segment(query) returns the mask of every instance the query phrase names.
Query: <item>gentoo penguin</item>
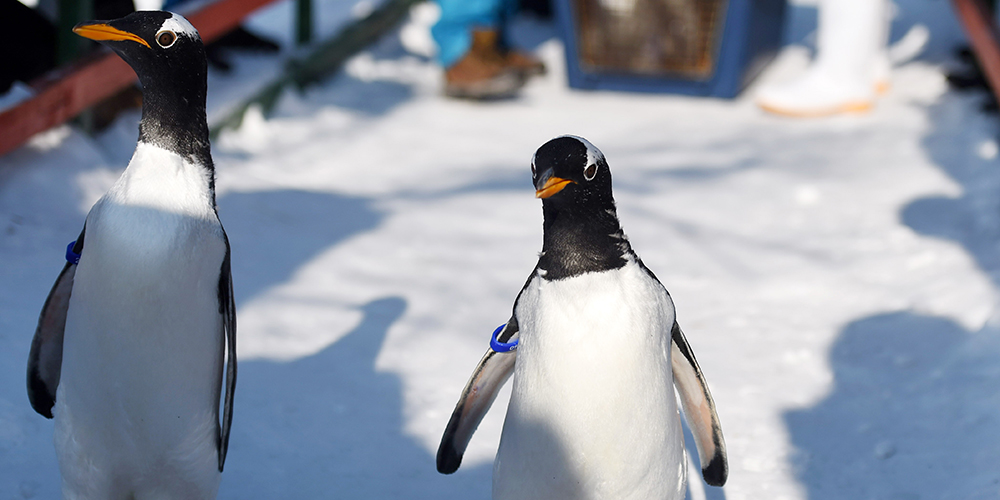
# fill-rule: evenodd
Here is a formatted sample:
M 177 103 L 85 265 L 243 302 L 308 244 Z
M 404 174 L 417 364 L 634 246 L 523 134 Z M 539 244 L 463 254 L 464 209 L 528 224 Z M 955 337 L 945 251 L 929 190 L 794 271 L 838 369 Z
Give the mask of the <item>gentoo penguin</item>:
M 215 499 L 228 447 L 236 373 L 235 339 L 236 331 L 228 239 L 217 215 L 206 113 L 207 70 L 205 53 L 197 30 L 179 14 L 144 10 L 110 22 L 85 22 L 73 28 L 76 33 L 109 46 L 134 68 L 142 84 L 144 99 L 137 147 L 124 173 L 90 211 L 79 238 L 67 250 L 67 262 L 44 305 L 31 349 L 28 367 L 28 395 L 34 410 L 55 420 L 54 437 L 65 499 Z M 224 410 L 220 420 L 220 397 L 226 355 Z
M 725 445 L 711 393 L 676 319 L 670 294 L 633 251 L 620 226 L 613 197 L 610 170 L 602 152 L 582 137 L 562 136 L 547 142 L 535 152 L 531 167 L 536 196 L 542 199 L 544 237 L 540 259 L 514 302 L 512 318 L 494 332 L 490 347 L 468 382 L 446 428 L 437 455 L 437 470 L 448 475 L 458 469 L 468 442 L 502 386 L 513 372 L 513 388 L 493 471 L 493 499 L 684 499 L 686 456 L 675 388 L 698 447 L 704 480 L 710 485 L 723 486 L 728 473 Z

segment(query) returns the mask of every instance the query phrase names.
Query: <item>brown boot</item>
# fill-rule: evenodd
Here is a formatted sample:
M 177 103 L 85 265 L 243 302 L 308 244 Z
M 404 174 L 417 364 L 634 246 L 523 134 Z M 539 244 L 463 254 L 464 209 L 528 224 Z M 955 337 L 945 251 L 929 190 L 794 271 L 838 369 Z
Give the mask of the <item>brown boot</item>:
M 469 51 L 475 53 L 483 59 L 491 61 L 499 64 L 505 64 L 505 59 L 499 48 L 499 36 L 498 31 L 491 29 L 476 29 L 472 31 L 472 43 Z
M 475 30 L 473 34 L 472 48 L 461 59 L 445 71 L 445 95 L 452 97 L 478 99 L 493 99 L 511 97 L 524 85 L 524 79 L 521 73 L 507 66 L 504 59 L 496 50 L 496 32 L 491 30 Z
M 474 30 L 473 35 L 472 51 L 477 52 L 482 58 L 498 62 L 514 70 L 525 78 L 533 76 L 544 75 L 546 71 L 545 64 L 533 55 L 522 51 L 510 50 L 501 47 L 498 30 Z
M 546 74 L 546 68 L 543 62 L 530 53 L 514 50 L 509 50 L 505 55 L 505 62 L 507 66 L 522 74 L 525 78 L 533 76 L 540 76 Z

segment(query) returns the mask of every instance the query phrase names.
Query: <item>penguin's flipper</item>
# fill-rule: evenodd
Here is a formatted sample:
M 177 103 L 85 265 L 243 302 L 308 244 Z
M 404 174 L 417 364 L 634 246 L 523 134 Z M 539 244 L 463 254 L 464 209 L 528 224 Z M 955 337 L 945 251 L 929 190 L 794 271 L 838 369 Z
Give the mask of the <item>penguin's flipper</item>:
M 231 275 L 230 248 L 228 238 L 224 232 L 224 237 L 226 245 L 226 253 L 221 269 L 218 289 L 220 309 L 223 319 L 225 349 L 228 359 L 226 370 L 225 382 L 226 386 L 222 419 L 218 448 L 218 469 L 222 473 L 227 453 L 231 428 L 237 371 L 236 334 L 236 324 L 235 305 Z
M 501 388 L 513 373 L 516 357 L 516 350 L 505 352 L 497 352 L 491 349 L 482 358 L 464 389 L 444 432 L 436 457 L 437 471 L 443 474 L 452 474 L 459 468 L 463 455 L 472 436 L 497 396 Z M 496 337 L 502 342 L 507 343 L 518 337 L 518 327 L 516 319 L 512 316 L 504 328 Z
M 727 480 L 728 468 L 726 449 L 720 422 L 715 408 L 715 404 L 706 381 L 679 325 L 675 322 L 671 331 L 671 358 L 675 387 L 680 397 L 685 418 L 694 436 L 702 468 L 702 475 L 707 484 L 714 486 L 723 486 Z
M 27 371 L 27 390 L 30 403 L 34 410 L 47 418 L 53 418 L 52 411 L 60 378 L 64 333 L 69 302 L 72 291 L 77 264 L 67 262 L 54 284 L 43 306 L 30 350 Z M 80 254 L 83 248 L 85 227 L 73 248 L 75 254 Z

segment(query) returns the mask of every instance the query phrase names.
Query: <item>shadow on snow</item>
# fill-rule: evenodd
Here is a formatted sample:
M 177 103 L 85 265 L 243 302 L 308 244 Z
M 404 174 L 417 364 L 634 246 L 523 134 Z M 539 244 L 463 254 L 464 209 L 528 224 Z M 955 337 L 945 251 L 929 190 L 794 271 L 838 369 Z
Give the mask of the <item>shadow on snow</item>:
M 227 193 L 218 200 L 220 216 L 229 238 L 232 249 L 232 269 L 237 306 L 271 287 L 289 280 L 295 270 L 322 252 L 355 235 L 374 229 L 383 220 L 383 215 L 375 211 L 368 199 L 327 193 L 296 190 Z
M 402 383 L 397 375 L 376 371 L 375 361 L 391 326 L 403 315 L 407 304 L 402 297 L 386 297 L 362 305 L 363 319 L 356 328 L 317 354 L 289 362 L 254 360 L 241 363 L 232 441 L 219 498 L 471 498 L 489 498 L 491 466 L 465 467 L 451 477 L 436 473 L 433 456 L 404 432 Z M 374 229 L 383 219 L 367 199 L 307 191 L 285 190 L 229 193 L 219 199 L 219 209 L 233 248 L 233 269 L 237 306 L 275 285 L 288 281 L 297 269 L 323 251 L 355 235 Z
M 319 353 L 287 363 L 255 360 L 240 365 L 240 423 L 235 426 L 227 469 L 220 490 L 223 498 L 406 498 L 410 499 L 489 498 L 491 466 L 464 467 L 452 477 L 436 473 L 433 456 L 403 431 L 402 384 L 397 374 L 379 372 L 374 365 L 391 325 L 403 315 L 407 304 L 401 297 L 387 297 L 364 304 L 362 321 L 355 329 Z
M 994 465 L 1000 460 L 1000 393 L 996 389 L 1000 380 L 1000 367 L 995 360 L 999 348 L 994 336 L 972 334 L 951 320 L 905 312 L 880 314 L 853 322 L 844 329 L 831 349 L 830 361 L 836 381 L 832 392 L 814 407 L 786 412 L 785 418 L 796 452 L 791 461 L 811 500 L 858 499 L 876 498 L 902 500 L 995 498 L 1000 486 L 1000 474 Z
M 909 312 L 890 312 L 859 319 L 845 326 L 830 351 L 830 364 L 835 377 L 832 392 L 813 407 L 786 412 L 785 418 L 796 454 L 790 459 L 811 500 L 866 498 L 905 500 L 932 499 L 993 499 L 1000 490 L 1000 410 L 1000 332 L 992 325 L 972 333 L 950 319 Z M 995 175 L 996 161 L 975 154 L 976 130 L 996 136 L 995 118 L 975 112 L 976 100 L 949 93 L 928 108 L 928 121 L 934 126 L 923 143 L 933 161 L 963 189 L 960 197 L 928 196 L 910 202 L 900 210 L 901 222 L 922 235 L 951 241 L 961 245 L 996 287 L 1000 287 L 1000 176 Z

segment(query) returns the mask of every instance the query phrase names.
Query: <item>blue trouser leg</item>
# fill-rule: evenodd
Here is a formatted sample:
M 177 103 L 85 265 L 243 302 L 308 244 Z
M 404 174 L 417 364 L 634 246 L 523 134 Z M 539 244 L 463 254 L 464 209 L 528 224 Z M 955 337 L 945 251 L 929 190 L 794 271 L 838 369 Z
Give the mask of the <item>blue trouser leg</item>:
M 431 30 L 432 35 L 438 46 L 438 61 L 445 67 L 449 67 L 460 59 L 471 47 L 471 28 L 499 29 L 501 25 L 501 19 L 511 15 L 516 7 L 516 0 L 436 0 L 441 9 L 441 17 Z

